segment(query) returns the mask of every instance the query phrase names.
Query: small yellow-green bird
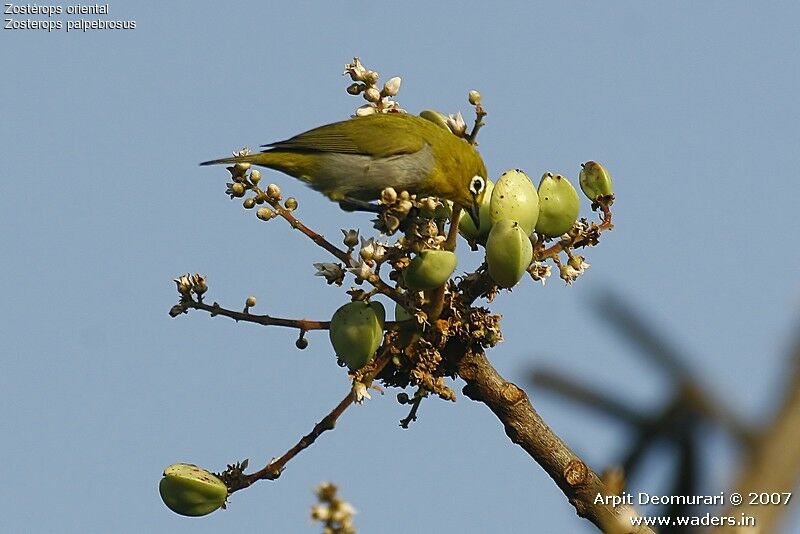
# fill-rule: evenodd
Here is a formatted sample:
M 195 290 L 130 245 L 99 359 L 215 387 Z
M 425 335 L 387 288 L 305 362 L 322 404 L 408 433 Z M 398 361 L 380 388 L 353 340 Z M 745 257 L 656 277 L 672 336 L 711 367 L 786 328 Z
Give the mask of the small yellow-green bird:
M 377 199 L 384 188 L 392 187 L 399 191 L 405 190 L 420 196 L 433 196 L 450 200 L 467 210 L 475 221 L 485 193 L 487 172 L 481 157 L 470 143 L 427 119 L 404 113 L 387 113 L 355 118 L 318 127 L 286 140 L 265 145 L 266 149 L 260 153 L 218 159 L 200 163 L 204 165 L 246 162 L 274 169 L 299 179 L 337 203 L 351 199 L 366 201 Z

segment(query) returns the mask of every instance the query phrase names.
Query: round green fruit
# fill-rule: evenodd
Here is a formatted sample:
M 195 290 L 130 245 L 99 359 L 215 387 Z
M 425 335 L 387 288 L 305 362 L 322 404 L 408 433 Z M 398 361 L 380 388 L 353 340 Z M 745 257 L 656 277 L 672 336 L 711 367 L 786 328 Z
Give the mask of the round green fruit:
M 329 333 L 330 339 L 338 358 L 346 364 L 350 370 L 356 370 L 364 366 L 371 361 L 382 340 L 385 317 L 385 311 L 383 305 L 379 302 L 369 302 L 357 301 L 346 304 L 338 309 L 331 318 Z
M 528 235 L 533 231 L 539 216 L 539 196 L 536 189 L 528 175 L 518 169 L 513 169 L 503 173 L 491 192 L 490 209 L 492 223 L 505 219 L 517 221 L 521 227 Z
M 420 117 L 430 121 L 447 130 L 447 131 L 451 131 L 448 125 L 447 120 L 447 116 L 437 111 L 431 110 L 423 110 L 419 115 Z
M 532 259 L 532 245 L 528 235 L 520 225 L 514 221 L 504 219 L 497 221 L 493 226 L 486 241 L 486 260 L 489 274 L 498 285 L 505 288 L 510 288 L 516 285 L 525 273 Z
M 404 272 L 404 280 L 407 287 L 412 290 L 417 291 L 434 289 L 446 284 L 456 267 L 457 259 L 455 253 L 443 250 L 423 250 L 414 258 Z
M 588 161 L 582 165 L 582 169 L 579 175 L 579 183 L 582 190 L 589 199 L 594 202 L 598 197 L 605 196 L 613 195 L 613 185 L 611 176 L 605 168 L 601 164 L 594 161 Z
M 419 332 L 417 329 L 417 324 L 413 315 L 400 305 L 395 302 L 395 321 L 405 321 L 412 320 L 409 325 L 399 330 L 397 340 L 398 345 L 401 347 L 405 347 L 410 345 L 419 338 Z
M 468 213 L 462 212 L 459 222 L 459 231 L 467 240 L 476 242 L 484 245 L 492 224 L 491 217 L 491 205 L 492 192 L 495 185 L 490 179 L 486 179 L 486 190 L 483 201 L 479 209 L 479 213 L 480 225 L 477 229 L 474 222 Z
M 165 469 L 159 485 L 159 490 L 162 500 L 173 512 L 186 516 L 201 516 L 206 515 L 224 506 L 228 495 L 228 490 L 225 484 L 217 477 L 211 473 L 201 468 L 191 464 L 173 464 Z
M 540 182 L 538 191 L 539 199 L 539 217 L 535 227 L 536 232 L 547 237 L 558 237 L 570 230 L 576 221 L 579 213 L 579 197 L 571 182 L 561 175 L 554 175 L 548 172 L 544 174 Z

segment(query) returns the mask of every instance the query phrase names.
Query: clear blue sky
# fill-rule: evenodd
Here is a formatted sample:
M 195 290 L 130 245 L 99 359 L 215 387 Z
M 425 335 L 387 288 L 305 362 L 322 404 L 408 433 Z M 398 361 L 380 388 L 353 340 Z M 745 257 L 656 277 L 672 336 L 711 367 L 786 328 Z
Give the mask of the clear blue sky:
M 209 275 L 210 299 L 239 308 L 249 293 L 259 297 L 258 313 L 326 319 L 347 297 L 314 276 L 312 264 L 327 257 L 279 221 L 263 224 L 224 196 L 225 171 L 197 167 L 197 162 L 347 117 L 360 102 L 346 94 L 342 66 L 356 54 L 384 77 L 403 76 L 400 102 L 409 110 L 468 111 L 466 91 L 480 89 L 489 112 L 480 147 L 492 177 L 516 166 L 536 177 L 548 170 L 575 176 L 581 162 L 595 158 L 612 170 L 618 195 L 615 230 L 587 255 L 592 269 L 571 289 L 553 278 L 544 289 L 529 282 L 492 304 L 504 317 L 505 342 L 490 354 L 500 372 L 522 385 L 529 366 L 544 365 L 593 380 L 636 407 L 656 407 L 668 390 L 666 382 L 631 351 L 590 309 L 590 296 L 609 288 L 629 298 L 694 357 L 688 362 L 717 396 L 754 423 L 769 415 L 785 372 L 789 330 L 798 315 L 800 250 L 797 246 L 799 44 L 796 25 L 800 11 L 794 3 L 708 2 L 568 2 L 564 3 L 368 2 L 295 2 L 272 8 L 267 2 L 111 2 L 109 20 L 136 20 L 137 29 L 80 33 L 2 30 L 0 149 L 5 171 L 0 198 L 0 272 L 4 302 L 0 323 L 1 522 L 5 532 L 211 532 L 269 528 L 275 532 L 318 532 L 307 517 L 314 485 L 332 479 L 357 508 L 360 532 L 591 532 L 541 469 L 509 441 L 486 407 L 459 396 L 458 403 L 425 402 L 418 422 L 404 432 L 397 423 L 406 413 L 394 400 L 395 390 L 345 414 L 337 428 L 290 464 L 283 477 L 236 494 L 229 509 L 198 520 L 172 515 L 160 501 L 156 486 L 165 465 L 186 460 L 215 470 L 244 457 L 257 467 L 286 450 L 341 398 L 348 386 L 323 334 L 312 334 L 308 351 L 296 351 L 291 332 L 243 325 L 197 313 L 171 320 L 166 313 L 177 298 L 172 278 L 188 270 Z M 532 401 L 561 436 L 598 470 L 614 460 L 630 438 L 624 429 L 534 390 Z M 348 215 L 290 178 L 267 174 L 300 200 L 299 216 L 331 237 L 343 227 L 369 228 L 367 217 Z M 731 447 L 715 437 L 707 491 L 716 493 L 727 483 Z M 656 490 L 671 467 L 657 456 L 637 489 Z

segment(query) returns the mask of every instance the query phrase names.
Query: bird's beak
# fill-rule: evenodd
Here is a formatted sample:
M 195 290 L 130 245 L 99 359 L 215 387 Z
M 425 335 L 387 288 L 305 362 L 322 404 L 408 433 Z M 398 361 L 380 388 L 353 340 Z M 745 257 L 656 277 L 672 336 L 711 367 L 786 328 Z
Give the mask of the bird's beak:
M 469 210 L 469 214 L 476 228 L 480 228 L 480 219 L 479 212 L 480 206 L 477 202 L 473 202 Z

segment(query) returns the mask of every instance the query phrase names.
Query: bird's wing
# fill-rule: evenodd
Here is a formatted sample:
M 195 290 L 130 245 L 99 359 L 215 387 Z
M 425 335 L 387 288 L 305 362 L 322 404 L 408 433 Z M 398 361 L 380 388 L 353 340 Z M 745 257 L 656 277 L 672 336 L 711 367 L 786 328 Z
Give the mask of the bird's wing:
M 416 153 L 424 147 L 425 142 L 420 136 L 408 135 L 408 126 L 405 122 L 405 116 L 386 120 L 386 116 L 376 121 L 376 115 L 353 119 L 344 122 L 360 122 L 357 129 L 358 135 L 352 135 L 353 128 L 343 128 L 341 122 L 319 127 L 300 134 L 287 140 L 271 143 L 263 146 L 268 148 L 316 152 L 323 152 L 369 156 L 377 159 L 399 155 Z

